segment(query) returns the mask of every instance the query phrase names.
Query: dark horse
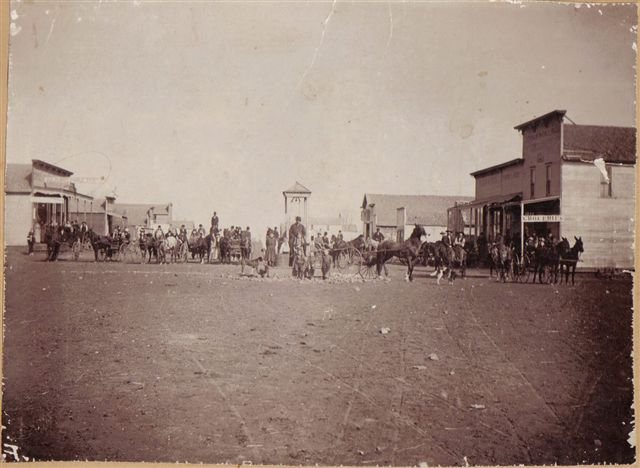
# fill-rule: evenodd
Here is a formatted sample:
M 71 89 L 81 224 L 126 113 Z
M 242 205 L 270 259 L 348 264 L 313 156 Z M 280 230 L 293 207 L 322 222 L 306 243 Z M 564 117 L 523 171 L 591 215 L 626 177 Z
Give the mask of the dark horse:
M 533 283 L 535 283 L 536 275 L 538 276 L 538 282 L 557 283 L 558 279 L 558 270 L 560 257 L 559 252 L 559 247 L 550 243 L 545 243 L 547 244 L 536 246 L 534 259 L 535 261 Z
M 161 247 L 162 239 L 155 240 L 151 233 L 147 233 L 141 243 L 141 250 L 143 253 L 143 258 L 148 255 L 147 263 L 151 263 L 152 256 L 155 257 L 156 263 L 164 262 L 164 251 Z
M 513 269 L 513 260 L 514 262 L 513 248 L 502 241 L 491 244 L 489 249 L 490 257 L 490 277 L 493 277 L 493 270 L 496 269 L 497 279 L 499 281 L 506 282 Z
M 231 264 L 231 247 L 229 238 L 222 236 L 219 241 L 220 263 L 224 263 Z
M 467 253 L 465 249 L 459 246 L 453 247 L 453 254 L 451 249 L 441 241 L 437 241 L 434 243 L 425 243 L 422 248 L 423 254 L 423 263 L 426 264 L 428 258 L 432 258 L 436 269 L 435 273 L 437 276 L 437 284 L 439 284 L 442 277 L 446 272 L 449 283 L 452 283 L 456 275 L 454 269 L 457 265 L 459 267 L 461 276 L 464 277 L 466 273 L 466 261 Z
M 558 246 L 559 266 L 559 273 L 560 283 L 562 283 L 563 274 L 564 272 L 565 284 L 568 284 L 569 275 L 571 272 L 572 285 L 575 285 L 574 280 L 577 263 L 581 254 L 584 252 L 583 242 L 581 237 L 574 237 L 575 241 L 574 247 L 570 247 L 567 239 L 563 237 L 562 240 Z
M 102 252 L 104 256 L 103 259 L 112 258 L 113 251 L 112 253 L 111 241 L 108 237 L 99 235 L 92 230 L 89 230 L 87 234 L 94 252 L 95 259 L 96 263 L 99 259 L 99 253 Z
M 200 263 L 204 263 L 205 254 L 206 255 L 209 253 L 210 237 L 209 235 L 209 243 L 207 243 L 206 237 L 199 237 L 190 237 L 188 240 L 188 246 L 191 253 L 191 258 L 194 259 L 198 257 Z
M 413 280 L 412 276 L 414 267 L 414 260 L 419 257 L 422 243 L 421 237 L 426 235 L 426 230 L 421 226 L 416 224 L 408 240 L 401 242 L 396 242 L 389 240 L 381 242 L 378 247 L 376 258 L 377 273 L 380 277 L 384 264 L 393 257 L 406 260 L 408 268 L 407 277 L 409 281 Z

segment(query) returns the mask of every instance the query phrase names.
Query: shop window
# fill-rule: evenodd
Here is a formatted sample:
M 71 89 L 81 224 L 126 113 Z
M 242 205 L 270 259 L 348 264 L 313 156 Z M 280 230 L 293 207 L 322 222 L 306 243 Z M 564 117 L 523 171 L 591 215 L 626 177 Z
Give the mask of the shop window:
M 535 198 L 535 166 L 534 166 L 530 168 L 530 196 L 531 198 Z
M 606 166 L 606 171 L 607 177 L 604 176 L 604 174 L 601 174 L 601 198 L 612 198 L 612 175 L 611 166 Z
M 545 195 L 550 197 L 551 193 L 551 164 L 547 164 L 546 167 L 546 188 Z

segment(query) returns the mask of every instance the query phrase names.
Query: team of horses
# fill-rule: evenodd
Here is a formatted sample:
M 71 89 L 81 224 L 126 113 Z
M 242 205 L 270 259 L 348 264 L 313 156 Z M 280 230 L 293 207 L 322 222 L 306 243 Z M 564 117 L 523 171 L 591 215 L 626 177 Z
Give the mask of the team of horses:
M 562 237 L 560 242 L 556 243 L 548 242 L 542 243 L 535 246 L 527 246 L 523 255 L 519 255 L 514 246 L 500 242 L 490 245 L 490 275 L 495 269 L 499 280 L 505 281 L 511 277 L 533 276 L 532 281 L 541 283 L 546 282 L 556 284 L 568 283 L 571 276 L 571 283 L 575 285 L 575 272 L 580 256 L 584 251 L 584 245 L 581 237 L 574 237 L 575 241 L 573 247 L 567 238 Z
M 468 242 L 463 246 L 450 246 L 441 241 L 423 243 L 422 238 L 427 234 L 422 226 L 415 225 L 410 237 L 402 242 L 387 240 L 378 244 L 366 239 L 362 235 L 346 244 L 368 253 L 364 260 L 376 265 L 377 275 L 381 276 L 386 262 L 394 257 L 407 265 L 406 279 L 412 282 L 414 268 L 416 264 L 433 266 L 437 284 L 445 277 L 450 284 L 458 276 L 465 278 L 468 258 L 473 245 Z M 505 281 L 516 272 L 526 269 L 533 274 L 533 281 L 555 283 L 568 283 L 570 276 L 572 284 L 575 284 L 575 274 L 577 263 L 584 250 L 582 237 L 576 237 L 573 247 L 565 237 L 557 244 L 542 245 L 530 250 L 521 258 L 513 245 L 508 245 L 503 242 L 497 242 L 490 245 L 489 250 L 490 276 L 495 270 L 499 280 Z
M 191 253 L 191 259 L 196 259 L 203 263 L 209 260 L 216 241 L 212 235 L 184 238 L 172 236 L 164 236 L 157 238 L 150 234 L 146 234 L 143 238 L 131 239 L 125 242 L 132 243 L 137 242 L 143 259 L 148 263 L 162 263 L 177 262 L 183 255 Z M 81 234 L 68 228 L 63 228 L 57 231 L 53 229 L 45 233 L 45 242 L 47 246 L 47 255 L 46 260 L 53 261 L 57 259 L 62 246 L 67 245 L 71 247 L 79 241 L 90 246 L 94 253 L 95 261 L 113 259 L 116 252 L 124 240 L 115 240 L 108 236 L 96 234 L 91 228 L 81 238 Z M 220 253 L 220 259 L 222 263 L 230 263 L 231 259 L 228 239 L 222 237 L 219 241 Z

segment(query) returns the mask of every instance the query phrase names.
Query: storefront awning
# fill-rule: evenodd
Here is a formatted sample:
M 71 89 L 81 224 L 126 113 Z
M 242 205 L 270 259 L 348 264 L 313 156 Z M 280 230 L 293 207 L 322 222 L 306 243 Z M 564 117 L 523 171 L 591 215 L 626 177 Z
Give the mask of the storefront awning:
M 63 198 L 56 196 L 49 196 L 51 197 L 43 196 L 32 196 L 31 198 L 31 202 L 34 203 L 55 204 L 62 204 L 64 203 Z
M 483 199 L 478 200 L 474 200 L 468 203 L 456 205 L 453 209 L 461 209 L 461 210 L 473 208 L 480 208 L 487 205 L 500 205 L 512 203 L 516 203 L 519 204 L 522 198 L 521 193 L 514 193 L 510 194 L 504 195 L 499 195 L 494 197 L 490 197 Z
M 558 196 L 549 196 L 551 197 L 546 197 L 542 198 L 527 200 L 522 203 L 525 205 L 539 203 L 541 203 L 551 201 L 558 200 L 561 198 Z

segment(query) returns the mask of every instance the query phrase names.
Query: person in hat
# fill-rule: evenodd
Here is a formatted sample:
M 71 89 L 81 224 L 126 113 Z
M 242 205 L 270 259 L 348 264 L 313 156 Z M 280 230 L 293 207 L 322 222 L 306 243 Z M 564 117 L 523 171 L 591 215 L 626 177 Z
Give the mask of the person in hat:
M 217 231 L 219 224 L 219 219 L 215 210 L 211 219 L 211 227 L 216 229 Z
M 385 240 L 383 239 L 385 238 L 379 227 L 378 227 L 372 237 L 372 239 L 378 243 L 379 243 Z
M 295 223 L 290 226 L 289 231 L 289 266 L 292 267 L 294 258 L 294 244 L 298 238 L 299 233 L 302 238 L 302 249 L 306 255 L 306 250 L 304 249 L 304 245 L 306 242 L 306 230 L 304 226 L 301 222 L 301 217 L 296 215 Z
M 447 230 L 441 233 L 442 237 L 442 243 L 446 246 L 449 253 L 450 258 L 455 258 L 455 256 L 453 248 L 453 241 L 452 232 L 451 230 Z
M 165 236 L 161 226 L 159 224 L 158 226 L 154 233 L 154 239 L 158 241 L 161 240 L 163 240 Z

